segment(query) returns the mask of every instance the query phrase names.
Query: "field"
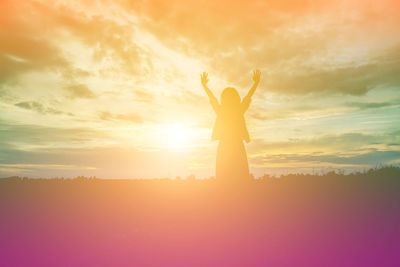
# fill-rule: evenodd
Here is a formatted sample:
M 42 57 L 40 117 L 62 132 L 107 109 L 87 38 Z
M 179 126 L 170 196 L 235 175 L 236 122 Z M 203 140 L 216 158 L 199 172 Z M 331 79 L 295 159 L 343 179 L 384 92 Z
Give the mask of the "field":
M 174 180 L 170 179 L 148 180 L 108 180 L 83 178 L 69 179 L 33 179 L 14 177 L 0 179 L 0 266 L 261 266 L 400 266 L 400 234 L 400 168 L 388 167 L 350 175 L 337 174 L 332 172 L 324 175 L 290 175 L 279 178 L 266 177 L 240 184 L 223 184 L 213 180 Z

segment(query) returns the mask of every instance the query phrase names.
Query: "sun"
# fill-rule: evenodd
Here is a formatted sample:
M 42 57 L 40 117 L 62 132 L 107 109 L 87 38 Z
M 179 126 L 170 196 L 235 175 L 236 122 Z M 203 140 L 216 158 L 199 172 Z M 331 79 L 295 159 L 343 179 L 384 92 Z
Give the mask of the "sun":
M 187 126 L 181 123 L 176 123 L 167 126 L 168 136 L 168 144 L 167 144 L 169 148 L 177 149 L 181 149 L 186 147 L 190 145 L 192 134 L 192 133 L 191 129 Z

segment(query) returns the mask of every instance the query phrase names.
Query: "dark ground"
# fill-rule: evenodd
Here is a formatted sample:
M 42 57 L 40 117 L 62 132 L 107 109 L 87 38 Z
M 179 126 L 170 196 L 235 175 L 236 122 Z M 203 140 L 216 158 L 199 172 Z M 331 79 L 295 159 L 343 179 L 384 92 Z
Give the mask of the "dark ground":
M 153 180 L 145 181 L 131 180 L 71 179 L 34 179 L 8 178 L 0 179 L 0 266 L 400 266 L 400 168 L 383 168 L 356 175 L 339 175 L 332 173 L 322 176 L 293 175 L 280 178 L 267 178 L 234 185 L 218 183 L 214 180 Z

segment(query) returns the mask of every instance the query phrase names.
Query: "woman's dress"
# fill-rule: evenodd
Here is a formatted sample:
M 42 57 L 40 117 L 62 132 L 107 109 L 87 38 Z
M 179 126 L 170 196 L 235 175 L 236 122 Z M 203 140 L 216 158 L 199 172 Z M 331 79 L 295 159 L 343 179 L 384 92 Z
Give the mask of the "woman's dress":
M 248 143 L 250 140 L 245 122 L 244 115 L 250 104 L 250 97 L 245 97 L 238 107 L 225 107 L 219 104 L 217 98 L 212 98 L 210 101 L 217 116 L 213 129 L 212 138 L 214 140 L 219 140 L 216 161 L 216 180 L 233 182 L 234 181 L 243 181 L 249 179 L 249 170 L 247 156 L 243 141 L 244 140 Z

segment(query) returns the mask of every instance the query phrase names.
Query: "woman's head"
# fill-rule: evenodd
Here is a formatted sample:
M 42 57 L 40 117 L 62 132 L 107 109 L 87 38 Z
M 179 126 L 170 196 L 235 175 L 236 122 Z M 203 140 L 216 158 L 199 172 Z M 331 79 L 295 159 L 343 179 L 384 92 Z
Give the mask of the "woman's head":
M 231 87 L 228 87 L 224 89 L 221 95 L 221 104 L 224 106 L 230 106 L 234 107 L 235 106 L 239 106 L 241 102 L 241 99 L 236 89 Z

